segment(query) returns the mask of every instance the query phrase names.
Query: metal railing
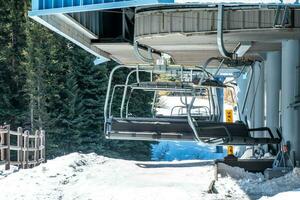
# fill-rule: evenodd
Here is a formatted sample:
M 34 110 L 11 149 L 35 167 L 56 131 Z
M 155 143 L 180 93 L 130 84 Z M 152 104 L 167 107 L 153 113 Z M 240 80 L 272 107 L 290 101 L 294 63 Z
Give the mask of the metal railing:
M 10 169 L 10 165 L 14 165 L 20 168 L 30 168 L 40 164 L 45 161 L 45 130 L 36 130 L 34 134 L 30 134 L 28 130 L 23 131 L 23 128 L 18 128 L 17 131 L 11 131 L 10 126 L 6 125 L 7 126 L 0 126 L 0 164 L 5 165 L 6 170 Z

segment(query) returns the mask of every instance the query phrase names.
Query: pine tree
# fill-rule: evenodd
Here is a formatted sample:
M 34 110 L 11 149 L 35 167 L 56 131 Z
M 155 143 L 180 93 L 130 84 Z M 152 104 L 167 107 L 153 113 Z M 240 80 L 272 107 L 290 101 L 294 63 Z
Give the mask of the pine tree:
M 80 95 L 78 85 L 75 76 L 71 73 L 67 75 L 66 87 L 64 91 L 65 95 L 64 102 L 62 106 L 62 111 L 58 117 L 55 125 L 60 128 L 59 133 L 59 140 L 62 141 L 59 148 L 63 152 L 68 152 L 66 153 L 77 151 L 82 139 L 80 137 L 81 132 L 83 117 L 82 115 L 84 111 L 83 104 L 81 100 L 82 99 Z
M 103 112 L 109 72 L 117 64 L 112 62 L 94 67 L 93 62 L 94 57 L 80 48 L 65 39 L 26 17 L 28 1 L 6 1 L 0 0 L 0 12 L 1 16 L 0 21 L 0 88 L 1 92 L 0 99 L 0 124 L 5 122 L 12 125 L 13 130 L 20 125 L 32 131 L 42 128 L 46 131 L 47 154 L 50 158 L 74 151 L 94 152 L 108 156 L 142 160 L 149 159 L 150 153 L 150 143 L 140 142 L 113 141 L 104 139 L 103 127 L 104 119 Z M 150 113 L 149 94 L 135 94 L 136 98 L 131 101 L 136 107 L 130 107 L 130 112 L 137 115 Z M 126 78 L 127 70 L 117 72 L 115 82 L 122 81 Z M 114 104 L 113 112 L 118 112 L 121 99 L 117 98 Z
M 26 80 L 26 76 L 23 63 L 24 58 L 23 51 L 26 44 L 26 36 L 23 30 L 25 26 L 25 20 L 24 16 L 26 7 L 25 2 L 11 1 L 0 1 L 1 8 L 0 11 L 1 16 L 0 23 L 0 42 L 1 46 L 0 53 L 0 80 L 1 96 L 0 111 L 0 123 L 6 122 L 11 125 L 12 128 L 16 128 L 17 126 L 21 126 L 25 118 L 25 108 L 29 100 L 25 98 L 24 84 Z

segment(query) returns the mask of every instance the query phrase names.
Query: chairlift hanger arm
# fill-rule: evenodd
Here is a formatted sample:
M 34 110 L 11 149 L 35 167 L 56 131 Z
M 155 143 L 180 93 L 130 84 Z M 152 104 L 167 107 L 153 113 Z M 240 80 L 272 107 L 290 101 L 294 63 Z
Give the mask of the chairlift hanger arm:
M 161 51 L 155 49 L 147 45 L 139 43 L 139 42 L 135 40 L 133 44 L 134 48 L 134 52 L 137 57 L 142 61 L 148 63 L 155 63 L 155 61 L 153 57 L 153 54 L 157 55 L 161 58 L 162 58 L 164 54 L 169 56 L 171 60 L 171 63 L 175 63 L 175 62 L 174 58 L 170 55 Z M 140 51 L 140 49 L 147 51 L 147 57 L 143 55 Z
M 224 6 L 221 4 L 219 4 L 218 7 L 217 28 L 217 42 L 219 51 L 222 56 L 234 59 L 236 58 L 236 55 L 234 53 L 230 52 L 227 51 L 224 44 L 223 35 L 223 26 L 224 10 Z

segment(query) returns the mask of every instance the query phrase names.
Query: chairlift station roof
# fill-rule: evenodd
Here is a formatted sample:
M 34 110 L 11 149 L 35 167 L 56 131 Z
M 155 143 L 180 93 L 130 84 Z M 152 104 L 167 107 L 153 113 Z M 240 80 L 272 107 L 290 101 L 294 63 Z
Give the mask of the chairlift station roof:
M 169 55 L 173 60 L 175 65 L 183 65 L 188 68 L 209 63 L 209 67 L 220 66 L 218 62 L 207 62 L 213 60 L 227 59 L 238 62 L 232 64 L 233 68 L 223 68 L 239 70 L 236 64 L 261 59 L 252 66 L 251 75 L 236 81 L 239 88 L 238 101 L 244 104 L 241 119 L 249 123 L 249 127 L 262 127 L 266 125 L 274 130 L 281 129 L 284 141 L 290 143 L 291 155 L 295 163 L 300 162 L 300 71 L 300 5 L 298 0 L 293 4 L 279 4 L 271 3 L 259 4 L 235 3 L 219 5 L 215 3 L 177 3 L 172 0 L 32 0 L 32 9 L 29 13 L 30 17 L 99 58 L 94 62 L 98 64 L 109 60 L 113 60 L 121 64 L 136 66 L 144 62 L 152 61 L 160 55 Z M 169 65 L 154 65 L 167 67 Z
M 142 62 L 135 56 L 132 44 L 134 40 L 170 55 L 175 59 L 176 64 L 195 65 L 204 63 L 207 58 L 220 55 L 218 50 L 216 33 L 218 9 L 216 4 L 185 3 L 181 4 L 175 3 L 171 0 L 121 0 L 117 1 L 107 0 L 32 0 L 32 11 L 28 14 L 35 20 L 73 42 L 104 61 L 111 59 L 123 64 L 134 64 Z M 291 4 L 288 9 L 287 24 L 280 26 L 284 18 L 284 9 L 278 10 L 278 6 L 274 4 L 226 4 L 224 8 L 224 45 L 229 50 L 234 50 L 239 42 L 251 42 L 251 48 L 247 51 L 247 55 L 255 55 L 270 51 L 281 50 L 281 39 L 300 39 L 300 8 Z M 277 14 L 279 19 L 274 20 Z

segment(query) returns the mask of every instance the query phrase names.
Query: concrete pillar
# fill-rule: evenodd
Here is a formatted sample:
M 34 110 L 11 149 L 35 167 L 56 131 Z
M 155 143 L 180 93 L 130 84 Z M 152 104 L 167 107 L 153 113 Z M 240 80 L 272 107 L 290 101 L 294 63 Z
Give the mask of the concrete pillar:
M 264 113 L 264 88 L 264 65 L 262 62 L 261 64 L 257 62 L 254 67 L 254 87 L 256 91 L 256 94 L 254 94 L 254 105 L 250 105 L 255 107 L 251 108 L 253 109 L 253 113 L 251 116 L 251 118 L 253 118 L 254 127 L 263 127 L 264 125 L 265 116 Z
M 237 80 L 238 91 L 237 92 L 237 102 L 239 106 L 240 118 L 241 121 L 244 121 L 247 112 L 246 111 L 243 115 L 242 110 L 242 105 L 244 100 L 245 94 L 247 88 L 247 84 L 249 79 L 249 71 L 247 74 L 246 72 L 242 74 Z M 239 157 L 243 155 L 243 154 L 246 149 L 246 147 L 244 146 L 240 146 L 239 149 Z
M 247 81 L 246 73 L 243 73 L 237 80 L 237 88 L 238 88 L 236 92 L 237 92 L 237 101 L 239 108 L 240 116 L 240 120 L 244 121 L 244 117 L 241 112 L 242 110 L 242 106 L 245 93 Z
M 290 143 L 291 155 L 292 158 L 295 158 L 294 162 L 296 161 L 300 161 L 300 125 L 299 127 L 300 119 L 299 112 L 292 106 L 295 101 L 296 81 L 296 76 L 297 68 L 300 64 L 300 60 L 299 58 L 300 52 L 299 41 L 295 40 L 284 40 L 282 43 L 282 103 L 282 131 L 284 142 Z
M 266 56 L 265 66 L 265 70 L 266 92 L 266 126 L 270 128 L 271 128 L 272 132 L 276 133 L 276 129 L 279 128 L 279 95 L 281 87 L 281 52 L 268 52 Z
M 220 111 L 220 119 L 223 123 L 225 121 L 224 118 L 224 90 L 222 89 L 217 88 L 216 91 L 218 102 L 219 107 Z M 224 82 L 225 78 L 224 76 L 219 76 L 215 78 L 219 81 Z
M 249 110 L 251 99 L 253 95 L 253 89 L 252 84 L 248 95 L 248 99 L 246 101 L 246 105 L 243 113 L 243 104 L 245 100 L 245 96 L 247 88 L 248 83 L 252 72 L 251 71 L 249 67 L 249 70 L 241 75 L 237 81 L 238 89 L 237 98 L 239 106 L 239 111 L 241 115 L 240 118 L 241 121 L 244 121 L 246 116 L 249 124 L 250 115 Z

